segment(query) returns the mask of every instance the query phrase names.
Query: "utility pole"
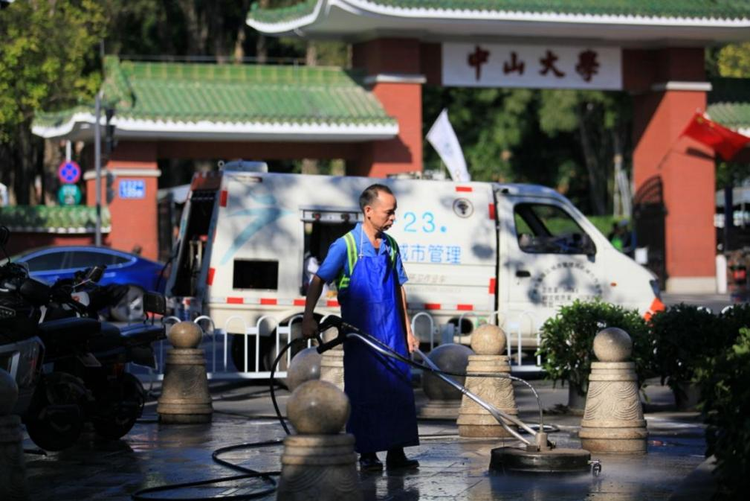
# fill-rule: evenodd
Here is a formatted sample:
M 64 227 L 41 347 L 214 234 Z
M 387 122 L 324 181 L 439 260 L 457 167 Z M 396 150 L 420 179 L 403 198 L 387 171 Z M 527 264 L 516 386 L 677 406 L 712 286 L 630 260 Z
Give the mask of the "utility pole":
M 101 116 L 101 92 L 96 93 L 95 108 L 95 182 L 96 186 L 95 193 L 96 215 L 95 240 L 95 244 L 98 246 L 102 245 L 102 218 L 101 214 L 102 198 L 101 175 L 101 126 L 100 122 Z

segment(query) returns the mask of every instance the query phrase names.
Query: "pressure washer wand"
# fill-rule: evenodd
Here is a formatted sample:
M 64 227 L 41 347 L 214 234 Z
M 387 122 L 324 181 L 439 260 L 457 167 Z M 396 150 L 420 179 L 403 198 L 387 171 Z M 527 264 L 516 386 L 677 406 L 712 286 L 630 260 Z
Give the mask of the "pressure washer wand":
M 537 432 L 515 417 L 505 413 L 483 400 L 464 386 L 446 375 L 422 352 L 417 347 L 413 352 L 421 357 L 424 363 L 433 370 L 434 374 L 472 400 L 491 414 L 504 428 L 507 431 L 519 440 L 528 445 L 533 445 L 530 441 L 524 438 L 514 430 L 509 427 L 505 421 L 507 420 L 529 432 L 531 435 L 536 437 Z

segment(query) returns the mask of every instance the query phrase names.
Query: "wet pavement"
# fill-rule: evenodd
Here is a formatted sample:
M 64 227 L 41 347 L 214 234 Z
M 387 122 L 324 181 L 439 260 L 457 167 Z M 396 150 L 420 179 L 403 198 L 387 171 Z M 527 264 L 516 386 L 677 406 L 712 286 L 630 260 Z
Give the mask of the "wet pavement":
M 649 433 L 648 455 L 643 456 L 593 455 L 602 462 L 602 474 L 540 474 L 515 476 L 487 472 L 492 448 L 511 445 L 512 441 L 458 438 L 455 422 L 420 420 L 421 445 L 406 452 L 421 462 L 419 471 L 361 474 L 361 486 L 366 500 L 402 500 L 667 500 L 704 460 L 703 428 L 697 413 L 674 413 L 670 392 L 664 387 L 652 385 L 647 388 L 649 402 L 646 406 Z M 156 401 L 149 402 L 143 418 L 127 436 L 118 441 L 102 441 L 87 433 L 74 448 L 44 456 L 27 453 L 26 458 L 32 500 L 127 500 L 140 489 L 178 483 L 233 476 L 240 474 L 212 461 L 212 451 L 229 445 L 283 439 L 284 431 L 275 419 L 267 388 L 257 383 L 227 383 L 211 382 L 215 413 L 213 423 L 208 425 L 160 425 L 155 418 Z M 211 486 L 204 486 L 152 494 L 151 498 L 174 499 L 236 496 L 266 490 L 270 485 L 262 479 L 244 479 Z M 236 450 L 222 455 L 222 459 L 259 471 L 279 471 L 281 444 Z M 581 448 L 577 438 L 580 416 L 552 412 L 545 415 L 545 423 L 557 426 L 559 431 L 549 436 L 560 447 Z M 533 381 L 539 390 L 543 408 L 552 410 L 567 400 L 567 388 L 553 388 L 549 381 Z M 516 394 L 521 417 L 528 422 L 537 422 L 539 409 L 528 393 L 517 387 Z M 692 486 L 692 493 L 680 499 L 705 499 L 707 494 Z M 279 401 L 283 410 L 288 393 L 279 389 Z M 418 405 L 425 402 L 424 395 L 417 389 Z M 27 439 L 24 445 L 29 450 L 35 446 Z M 269 494 L 259 499 L 275 499 L 275 494 Z

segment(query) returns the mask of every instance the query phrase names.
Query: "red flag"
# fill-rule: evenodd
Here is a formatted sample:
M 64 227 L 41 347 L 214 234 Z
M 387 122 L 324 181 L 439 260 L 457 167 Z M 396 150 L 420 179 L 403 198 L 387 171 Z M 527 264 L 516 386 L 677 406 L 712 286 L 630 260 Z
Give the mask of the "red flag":
M 701 113 L 696 113 L 681 135 L 690 137 L 715 150 L 723 159 L 728 161 L 732 158 L 750 142 L 750 137 L 745 136 L 736 132 L 708 119 Z

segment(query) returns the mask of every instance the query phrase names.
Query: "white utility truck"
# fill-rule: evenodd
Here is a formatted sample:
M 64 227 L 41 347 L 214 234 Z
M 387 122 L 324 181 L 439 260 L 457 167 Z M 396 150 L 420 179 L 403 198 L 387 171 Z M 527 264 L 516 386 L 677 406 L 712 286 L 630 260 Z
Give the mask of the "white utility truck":
M 216 328 L 235 334 L 247 334 L 247 326 L 259 326 L 257 338 L 250 343 L 236 335 L 232 351 L 237 366 L 245 357 L 245 350 L 258 351 L 268 367 L 269 358 L 277 349 L 276 327 L 294 319 L 297 330 L 304 306 L 306 285 L 316 265 L 324 260 L 331 242 L 351 230 L 362 217 L 357 199 L 364 188 L 377 181 L 390 187 L 398 200 L 397 219 L 389 234 L 396 238 L 409 280 L 406 286 L 408 305 L 417 336 L 425 343 L 457 340 L 467 344 L 472 327 L 484 321 L 503 325 L 515 352 L 537 348 L 539 326 L 562 305 L 597 298 L 646 314 L 661 307 L 657 282 L 650 272 L 616 249 L 567 199 L 552 189 L 531 185 L 326 176 L 266 173 L 262 163 L 232 162 L 216 172 L 195 175 L 179 228 L 179 242 L 166 292 L 175 304 L 184 305 L 189 316 L 208 315 Z M 317 312 L 340 314 L 333 283 L 321 299 Z

